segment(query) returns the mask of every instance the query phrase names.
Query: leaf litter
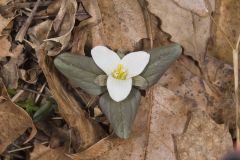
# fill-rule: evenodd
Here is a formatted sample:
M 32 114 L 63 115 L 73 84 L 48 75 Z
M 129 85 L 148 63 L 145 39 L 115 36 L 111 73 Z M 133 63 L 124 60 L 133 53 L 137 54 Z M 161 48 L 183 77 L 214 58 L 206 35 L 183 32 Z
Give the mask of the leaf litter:
M 233 139 L 236 138 L 233 85 L 233 70 L 230 64 L 224 62 L 231 62 L 227 55 L 228 49 L 227 44 L 218 28 L 214 25 L 210 17 L 212 10 L 218 26 L 221 26 L 234 43 L 237 33 L 230 32 L 227 28 L 231 28 L 238 33 L 239 24 L 234 22 L 237 18 L 232 13 L 239 10 L 237 5 L 233 8 L 234 1 L 218 2 L 211 0 L 198 0 L 194 2 L 183 0 L 142 0 L 124 1 L 110 0 L 103 1 L 91 0 L 69 0 L 39 1 L 38 7 L 36 1 L 0 1 L 0 65 L 1 77 L 5 84 L 1 83 L 2 94 L 0 98 L 2 106 L 1 118 L 0 151 L 3 157 L 30 159 L 89 159 L 157 159 L 195 159 L 218 159 L 233 150 Z M 156 85 L 144 94 L 133 126 L 133 132 L 127 141 L 120 139 L 112 134 L 112 127 L 99 107 L 99 99 L 95 96 L 90 96 L 78 88 L 73 88 L 68 82 L 56 69 L 53 64 L 53 57 L 64 52 L 71 52 L 76 55 L 89 56 L 91 48 L 97 45 L 105 45 L 119 53 L 126 53 L 139 50 L 144 50 L 165 45 L 175 41 L 183 47 L 184 51 L 180 59 L 171 66 Z M 16 105 L 19 101 L 34 107 L 33 113 L 29 113 Z M 35 114 L 41 117 L 39 121 L 31 121 Z M 223 26 L 224 18 L 230 17 L 231 21 Z M 13 91 L 12 98 L 8 97 L 4 84 L 7 88 L 8 92 Z M 56 103 L 49 105 L 49 99 L 54 98 Z M 25 145 L 28 135 L 32 140 Z M 211 56 L 217 54 L 217 59 Z M 35 125 L 38 131 L 36 135 L 35 131 Z M 228 6 L 230 6 L 230 10 L 225 10 Z M 21 28 L 25 28 L 23 32 L 20 32 Z M 19 40 L 17 34 L 21 35 Z M 32 128 L 32 132 L 27 128 Z

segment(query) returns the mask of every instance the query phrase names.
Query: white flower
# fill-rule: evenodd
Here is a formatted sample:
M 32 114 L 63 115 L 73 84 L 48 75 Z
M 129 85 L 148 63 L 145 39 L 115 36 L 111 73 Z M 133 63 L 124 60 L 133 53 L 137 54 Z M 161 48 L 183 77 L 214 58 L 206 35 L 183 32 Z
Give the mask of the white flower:
M 91 50 L 91 54 L 93 59 L 99 68 L 100 68 L 108 75 L 107 82 L 107 89 L 109 93 L 110 96 L 114 101 L 119 102 L 125 99 L 129 94 L 132 88 L 132 77 L 134 77 L 138 75 L 143 72 L 144 69 L 148 63 L 150 58 L 150 55 L 146 52 L 142 51 L 134 52 L 128 54 L 121 59 L 120 58 L 115 52 L 103 46 L 96 46 Z

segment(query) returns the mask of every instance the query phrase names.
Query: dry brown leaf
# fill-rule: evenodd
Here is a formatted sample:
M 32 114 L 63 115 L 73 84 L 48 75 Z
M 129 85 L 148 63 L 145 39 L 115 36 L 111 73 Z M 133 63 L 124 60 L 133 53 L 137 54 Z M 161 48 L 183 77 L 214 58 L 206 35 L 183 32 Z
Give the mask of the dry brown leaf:
M 228 125 L 232 130 L 235 126 L 234 111 L 233 103 L 234 105 L 233 92 L 233 70 L 231 66 L 224 63 L 213 57 L 206 56 L 204 68 L 203 72 L 205 73 L 208 78 L 209 82 L 207 82 L 201 74 L 198 67 L 194 63 L 191 59 L 182 57 L 178 62 L 171 66 L 161 79 L 160 84 L 166 87 L 176 93 L 177 95 L 189 98 L 195 100 L 197 104 L 201 109 L 206 111 L 217 123 L 224 123 Z
M 193 108 L 197 107 L 194 101 L 179 97 L 174 94 L 174 92 L 162 87 L 158 84 L 153 90 L 147 93 L 147 97 L 142 100 L 141 106 L 139 111 L 137 115 L 132 134 L 128 140 L 122 140 L 115 138 L 111 136 L 100 141 L 85 151 L 79 153 L 71 156 L 75 160 L 95 160 L 99 159 L 104 160 L 108 160 L 112 159 L 119 160 L 125 159 L 126 160 L 130 160 L 134 159 L 139 160 L 150 160 L 169 159 L 173 160 L 176 159 L 175 144 L 174 140 L 172 135 L 179 134 L 183 132 L 188 119 L 188 112 Z M 230 135 L 224 137 L 217 135 L 212 135 L 212 138 L 216 138 L 217 140 L 221 140 L 229 144 L 231 141 Z M 218 156 L 223 156 L 223 154 L 229 149 L 223 148 L 223 153 Z M 201 147 L 205 147 L 205 144 L 201 143 Z M 213 122 L 206 122 L 205 121 L 206 125 Z M 218 127 L 216 130 L 221 131 Z M 229 134 L 226 132 L 222 135 Z M 152 106 L 152 109 L 149 108 Z
M 95 25 L 91 30 L 91 36 L 92 40 L 91 44 L 92 46 L 101 45 L 99 44 L 110 46 L 114 50 L 118 50 L 122 52 L 133 51 L 141 48 L 139 42 L 140 40 L 148 37 L 147 34 L 144 18 L 141 7 L 138 0 L 120 0 L 122 1 L 116 0 L 106 0 L 102 1 L 92 0 L 82 0 L 83 5 L 92 18 L 90 18 L 80 23 L 80 27 L 87 25 L 91 26 Z
M 36 48 L 40 46 L 43 42 L 49 35 L 53 22 L 54 21 L 49 20 L 45 20 L 47 21 L 44 21 L 36 25 L 28 30 L 28 34 L 30 37 L 32 41 L 31 47 Z
M 196 3 L 201 3 L 202 0 L 198 0 L 193 2 L 195 5 L 186 6 L 186 3 L 182 0 L 177 2 L 189 10 L 184 9 L 180 7 L 172 0 L 164 1 L 166 0 L 147 0 L 148 4 L 148 8 L 150 12 L 159 17 L 162 23 L 161 26 L 162 30 L 170 34 L 171 36 L 171 40 L 180 44 L 184 47 L 185 54 L 192 56 L 196 61 L 202 62 L 207 48 L 207 42 L 210 36 L 210 30 L 211 22 L 210 17 L 201 17 L 193 13 L 192 11 L 198 12 L 195 7 L 196 7 Z M 214 0 L 210 0 L 211 2 L 212 8 L 214 8 Z M 207 9 L 207 6 L 202 7 Z
M 11 52 L 10 48 L 11 50 L 11 43 L 8 39 L 7 36 L 0 36 L 0 51 L 1 49 L 0 55 L 0 59 L 4 57 L 7 57 L 8 56 L 17 58 L 22 52 L 23 50 L 23 45 L 20 44 L 15 47 Z
M 207 5 L 206 4 L 205 0 L 196 0 L 192 1 L 186 0 L 172 0 L 176 3 L 181 7 L 189 11 L 191 11 L 199 15 L 200 16 L 207 16 L 209 14 Z
M 6 5 L 13 0 L 0 0 L 0 6 L 2 6 Z
M 64 150 L 62 149 L 52 149 L 49 147 L 47 147 L 41 144 L 36 144 L 38 145 L 35 145 L 33 152 L 31 154 L 31 160 L 72 160 L 64 154 Z
M 206 93 L 205 87 L 202 79 L 195 74 L 190 71 L 189 69 L 182 65 L 181 60 L 185 58 L 181 58 L 180 60 L 170 67 L 166 73 L 163 76 L 160 81 L 161 85 L 166 87 L 177 94 L 177 95 L 185 97 L 191 99 L 195 100 L 198 106 L 202 109 L 206 111 L 208 104 L 208 99 Z M 185 60 L 185 64 L 190 68 L 193 70 L 194 66 L 189 66 Z
M 210 51 L 209 49 L 209 54 L 211 54 L 225 61 L 225 62 L 232 63 L 232 49 L 228 42 L 226 41 L 226 37 L 229 39 L 233 46 L 235 46 L 238 37 L 240 33 L 240 5 L 240 1 L 238 0 L 225 0 L 223 1 L 216 1 L 216 14 L 214 14 L 214 18 L 217 24 L 212 24 L 213 30 L 213 46 L 212 44 Z M 225 33 L 226 35 L 223 34 Z
M 13 55 L 11 51 L 10 53 L 11 44 L 9 40 L 8 41 L 7 36 L 1 36 L 0 39 L 0 51 L 1 49 L 0 55 L 0 59 L 7 56 L 12 56 Z
M 223 155 L 225 155 L 233 150 L 233 146 L 231 141 L 231 137 L 229 133 L 227 128 L 223 128 L 225 126 L 216 124 L 207 114 L 206 112 L 200 111 L 196 111 L 198 112 L 193 112 L 186 131 L 181 135 L 175 137 L 176 143 L 176 147 L 178 155 L 178 160 L 189 160 L 193 159 L 202 160 L 219 160 L 223 158 Z
M 87 28 L 85 29 L 76 29 L 74 32 L 72 47 L 71 51 L 72 53 L 76 53 L 81 55 L 85 55 L 85 51 L 84 50 L 85 46 L 88 36 Z
M 61 52 L 61 51 L 67 47 L 71 37 L 71 32 L 74 27 L 75 21 L 75 15 L 77 11 L 77 4 L 76 0 L 67 0 L 65 1 L 63 0 L 59 11 L 56 17 L 53 21 L 53 26 L 54 30 L 57 34 L 57 36 L 53 38 L 46 39 L 47 45 L 48 55 L 50 56 L 54 56 Z
M 95 143 L 104 136 L 105 136 L 105 132 L 102 129 L 96 122 L 92 120 L 86 115 L 84 110 L 82 110 L 80 105 L 77 100 L 76 100 L 72 91 L 65 88 L 63 81 L 61 77 L 58 73 L 59 73 L 53 65 L 52 59 L 47 56 L 45 51 L 44 51 L 44 46 L 42 46 L 43 48 L 41 48 L 37 50 L 37 54 L 39 59 L 39 64 L 44 73 L 46 78 L 52 94 L 58 104 L 58 108 L 61 115 L 66 121 L 68 124 L 73 130 L 76 136 L 79 138 L 77 143 L 79 144 L 78 147 L 73 149 L 77 150 L 81 150 L 85 149 L 91 145 Z
M 0 136 L 0 153 L 2 153 L 6 148 L 11 143 L 22 134 L 29 128 L 31 127 L 32 129 L 31 134 L 28 139 L 27 141 L 31 140 L 35 135 L 37 131 L 32 121 L 32 120 L 26 112 L 21 108 L 12 103 L 8 95 L 5 87 L 3 83 L 1 81 L 0 84 L 0 96 L 4 98 L 0 102 L 0 122 L 1 120 L 0 127 L 0 131 L 1 129 Z
M 2 32 L 14 18 L 15 17 L 9 18 L 4 18 L 1 14 L 0 16 L 0 23 L 1 21 L 0 26 L 0 37 L 2 34 Z M 0 6 L 2 2 L 3 3 L 5 3 L 0 1 Z
M 1 70 L 2 77 L 8 88 L 15 88 L 15 90 L 18 86 L 18 81 L 19 77 L 18 70 L 17 59 L 13 58 L 9 60 L 9 62 L 2 67 Z
M 47 12 L 50 16 L 52 14 L 57 14 L 57 13 L 59 10 L 60 9 L 62 0 L 54 0 L 47 8 Z
M 37 82 L 39 73 L 39 69 L 37 68 L 32 68 L 28 70 L 20 69 L 19 72 L 19 77 L 24 81 L 30 84 L 35 84 Z

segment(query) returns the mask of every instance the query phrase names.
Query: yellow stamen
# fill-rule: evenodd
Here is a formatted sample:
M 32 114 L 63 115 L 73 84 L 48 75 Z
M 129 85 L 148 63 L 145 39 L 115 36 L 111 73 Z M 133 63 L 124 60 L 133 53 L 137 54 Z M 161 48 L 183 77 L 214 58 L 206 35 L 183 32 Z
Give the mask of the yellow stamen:
M 125 80 L 127 76 L 127 71 L 122 64 L 118 64 L 117 68 L 113 71 L 112 76 L 117 79 L 121 80 Z

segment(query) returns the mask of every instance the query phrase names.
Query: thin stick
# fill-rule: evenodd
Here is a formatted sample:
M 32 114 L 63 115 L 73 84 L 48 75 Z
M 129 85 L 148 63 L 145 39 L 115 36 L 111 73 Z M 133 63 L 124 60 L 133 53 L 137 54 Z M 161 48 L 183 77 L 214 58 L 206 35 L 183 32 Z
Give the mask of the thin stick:
M 28 88 L 22 87 L 18 87 L 19 89 L 30 92 L 37 94 L 38 94 L 43 97 L 47 97 L 45 98 L 51 97 L 51 95 L 47 95 L 34 90 Z
M 39 92 L 36 97 L 35 102 L 36 103 L 37 103 L 43 91 L 46 86 L 47 83 L 45 82 L 41 88 Z
M 24 92 L 24 90 L 21 90 L 17 92 L 18 93 L 14 95 L 11 99 L 12 102 L 15 102 Z
M 240 41 L 240 36 L 239 34 L 238 40 L 236 46 L 235 50 L 234 48 L 233 51 L 233 57 L 234 73 L 234 84 L 235 98 L 236 120 L 236 148 L 237 150 L 240 144 L 239 129 L 238 125 L 239 115 L 239 108 L 238 91 L 238 75 L 239 77 L 238 68 L 238 54 L 239 50 L 238 49 Z
M 25 147 L 16 149 L 8 151 L 8 153 L 12 153 L 24 150 L 34 147 L 35 146 L 27 146 Z M 42 144 L 42 145 L 50 143 L 47 141 L 45 142 L 40 143 Z
M 15 40 L 22 42 L 27 31 L 36 12 L 41 0 L 38 0 L 35 5 L 32 11 L 30 16 L 28 17 L 26 21 L 17 34 Z

